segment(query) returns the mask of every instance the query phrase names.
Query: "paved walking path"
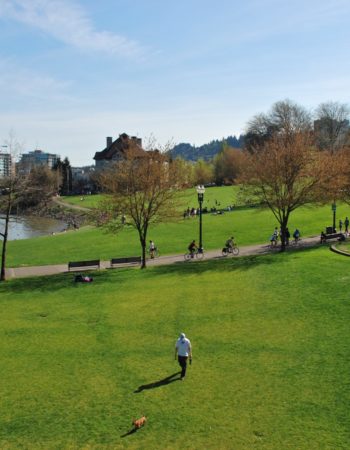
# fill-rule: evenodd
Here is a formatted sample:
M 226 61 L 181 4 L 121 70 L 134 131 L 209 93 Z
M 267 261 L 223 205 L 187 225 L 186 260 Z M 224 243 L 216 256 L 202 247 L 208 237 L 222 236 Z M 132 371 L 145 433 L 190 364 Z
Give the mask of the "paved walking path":
M 26 267 L 10 268 L 6 269 L 6 279 L 50 275 L 68 272 L 68 264 L 58 264 L 56 265 L 34 266 Z M 270 253 L 274 253 L 279 250 L 272 250 L 265 244 L 263 245 L 256 245 L 240 247 L 240 256 L 256 255 Z M 173 255 L 163 256 L 147 261 L 147 266 L 163 265 L 177 263 L 186 263 L 184 260 L 183 254 L 179 255 Z M 308 247 L 317 245 L 320 240 L 319 236 L 304 238 L 295 248 L 294 244 L 290 246 L 291 249 Z M 213 250 L 205 252 L 204 259 L 209 259 L 222 258 L 220 249 L 218 250 Z M 101 270 L 109 267 L 109 261 L 101 261 Z M 84 269 L 81 270 L 83 273 Z

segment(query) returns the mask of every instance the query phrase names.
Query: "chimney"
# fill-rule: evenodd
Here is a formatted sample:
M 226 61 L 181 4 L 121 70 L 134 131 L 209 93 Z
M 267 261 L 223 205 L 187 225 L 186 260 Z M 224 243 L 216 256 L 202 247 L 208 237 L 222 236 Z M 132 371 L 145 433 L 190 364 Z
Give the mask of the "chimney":
M 141 147 L 142 147 L 142 139 L 135 136 L 132 136 L 131 140 L 132 139 L 137 144 Z
M 112 137 L 107 137 L 106 140 L 106 148 L 109 148 L 112 144 Z

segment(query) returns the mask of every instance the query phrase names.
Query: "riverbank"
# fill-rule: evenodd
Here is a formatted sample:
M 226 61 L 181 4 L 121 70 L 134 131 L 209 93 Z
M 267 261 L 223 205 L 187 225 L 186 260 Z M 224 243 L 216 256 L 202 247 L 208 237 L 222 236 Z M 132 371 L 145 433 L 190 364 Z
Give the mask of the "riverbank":
M 25 217 L 31 216 L 57 220 L 66 223 L 68 227 L 73 226 L 74 228 L 74 225 L 80 227 L 87 224 L 91 223 L 91 219 L 90 210 L 87 208 L 82 209 L 78 208 L 73 208 L 68 204 L 66 204 L 62 201 L 57 201 L 54 199 L 46 204 L 41 204 L 37 206 L 25 209 L 19 213 L 15 211 L 13 213 L 14 216 L 18 215 Z
M 23 211 L 13 211 L 10 217 L 9 232 L 9 241 L 28 239 L 55 234 L 67 231 L 70 229 L 77 229 L 92 222 L 89 214 L 90 210 L 86 208 L 82 210 L 78 208 L 71 208 L 63 202 L 58 203 L 52 200 L 51 202 L 34 207 L 28 208 Z M 0 211 L 0 231 L 4 223 L 5 214 Z

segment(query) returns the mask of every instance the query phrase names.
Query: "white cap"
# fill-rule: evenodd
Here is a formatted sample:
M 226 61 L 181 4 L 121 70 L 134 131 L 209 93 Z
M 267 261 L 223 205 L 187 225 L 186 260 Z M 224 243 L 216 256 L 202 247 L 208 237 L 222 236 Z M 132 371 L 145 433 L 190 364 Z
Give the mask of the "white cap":
M 179 337 L 183 339 L 186 337 L 185 334 L 186 333 L 180 333 L 180 336 Z

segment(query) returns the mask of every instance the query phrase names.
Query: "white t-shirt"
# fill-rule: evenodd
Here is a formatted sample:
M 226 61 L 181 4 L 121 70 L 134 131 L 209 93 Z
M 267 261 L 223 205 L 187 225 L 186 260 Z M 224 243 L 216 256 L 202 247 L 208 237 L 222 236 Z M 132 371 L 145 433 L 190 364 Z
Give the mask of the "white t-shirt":
M 179 356 L 184 356 L 188 357 L 190 352 L 191 352 L 191 344 L 189 339 L 185 338 L 179 338 L 176 343 L 176 347 Z

